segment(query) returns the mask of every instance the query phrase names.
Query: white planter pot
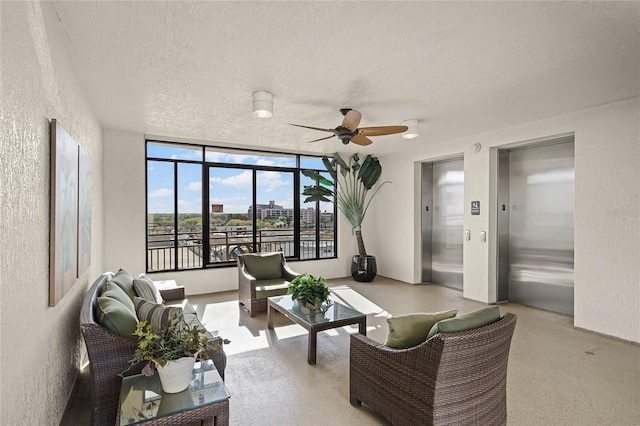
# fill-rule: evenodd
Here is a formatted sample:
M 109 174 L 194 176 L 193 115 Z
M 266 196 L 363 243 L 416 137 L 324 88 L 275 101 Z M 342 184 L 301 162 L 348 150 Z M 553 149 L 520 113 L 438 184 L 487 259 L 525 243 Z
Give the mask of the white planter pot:
M 196 360 L 195 357 L 184 357 L 177 360 L 167 362 L 164 367 L 157 364 L 156 365 L 162 386 L 163 391 L 167 393 L 177 393 L 183 391 L 189 386 L 191 378 L 191 374 Z

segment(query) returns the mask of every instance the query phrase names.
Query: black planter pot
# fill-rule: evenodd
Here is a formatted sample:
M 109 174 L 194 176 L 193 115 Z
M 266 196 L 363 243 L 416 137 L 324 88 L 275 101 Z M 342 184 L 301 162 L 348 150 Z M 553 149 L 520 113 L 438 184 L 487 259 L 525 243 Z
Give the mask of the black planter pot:
M 351 273 L 354 280 L 360 282 L 370 282 L 376 277 L 377 273 L 377 268 L 376 261 L 375 257 L 370 255 L 365 258 L 362 258 L 356 255 L 352 257 L 351 269 Z

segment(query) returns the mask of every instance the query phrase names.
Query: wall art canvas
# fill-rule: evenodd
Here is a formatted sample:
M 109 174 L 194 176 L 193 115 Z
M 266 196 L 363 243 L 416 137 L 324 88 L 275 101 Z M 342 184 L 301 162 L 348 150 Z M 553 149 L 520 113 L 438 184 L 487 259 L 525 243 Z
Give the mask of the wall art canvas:
M 79 145 L 78 160 L 78 168 L 79 172 L 78 191 L 78 278 L 89 268 L 91 262 L 91 231 L 92 179 L 92 174 L 91 159 L 88 153 Z
M 78 144 L 62 127 L 58 121 L 54 119 L 51 123 L 51 161 L 50 260 L 50 306 L 57 304 L 76 282 L 78 273 L 77 261 L 78 223 Z

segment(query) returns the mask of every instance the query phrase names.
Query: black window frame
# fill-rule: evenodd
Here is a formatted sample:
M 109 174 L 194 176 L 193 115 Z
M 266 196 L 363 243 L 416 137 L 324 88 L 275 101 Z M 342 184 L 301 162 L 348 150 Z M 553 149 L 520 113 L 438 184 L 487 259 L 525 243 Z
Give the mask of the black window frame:
M 303 187 L 301 181 L 302 170 L 315 170 L 321 173 L 328 171 L 324 168 L 301 167 L 301 158 L 323 158 L 319 155 L 292 153 L 210 145 L 202 145 L 197 143 L 177 142 L 148 138 L 145 141 L 145 269 L 146 273 L 158 273 L 170 271 L 186 271 L 236 266 L 236 259 L 212 262 L 211 258 L 210 195 L 208 182 L 211 168 L 243 169 L 252 171 L 252 200 L 253 212 L 252 225 L 253 247 L 257 247 L 257 184 L 256 177 L 259 171 L 270 171 L 291 173 L 293 177 L 293 255 L 286 256 L 287 260 L 300 261 L 312 261 L 338 258 L 337 243 L 338 238 L 337 225 L 337 204 L 333 199 L 333 250 L 331 256 L 321 256 L 321 214 L 319 201 L 308 205 L 315 208 L 315 256 L 301 258 L 301 238 L 300 219 Z M 174 210 L 173 227 L 173 265 L 168 268 L 150 270 L 149 245 L 149 161 L 173 163 L 173 206 Z M 200 164 L 202 173 L 202 205 L 200 214 L 202 219 L 202 264 L 198 267 L 182 267 L 178 261 L 179 242 L 178 171 L 180 164 Z M 245 155 L 264 156 L 287 156 L 295 158 L 295 166 L 274 166 L 228 162 L 206 161 L 208 149 Z M 201 160 L 154 157 L 149 155 L 149 144 L 158 144 L 201 151 Z

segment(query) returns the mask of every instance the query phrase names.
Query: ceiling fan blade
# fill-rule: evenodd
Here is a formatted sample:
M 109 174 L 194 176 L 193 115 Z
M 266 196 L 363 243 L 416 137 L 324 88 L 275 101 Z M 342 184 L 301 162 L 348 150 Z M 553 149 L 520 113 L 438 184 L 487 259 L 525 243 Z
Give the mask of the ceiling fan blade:
M 373 142 L 365 136 L 361 134 L 358 134 L 351 139 L 351 142 L 356 144 L 358 145 L 365 146 L 369 145 Z
M 330 136 L 314 140 L 309 141 L 306 143 L 310 143 L 324 140 L 334 137 L 336 135 L 332 135 Z
M 322 131 L 334 133 L 334 129 L 327 129 L 315 127 L 310 126 L 300 125 L 289 123 L 290 125 L 304 128 Z
M 348 128 L 352 132 L 356 130 L 360 122 L 362 115 L 359 111 L 355 110 L 349 110 L 345 116 L 342 123 L 342 127 Z
M 376 127 L 366 127 L 358 129 L 358 134 L 365 136 L 376 136 L 393 134 L 400 133 L 404 132 L 408 130 L 408 126 L 378 126 Z

